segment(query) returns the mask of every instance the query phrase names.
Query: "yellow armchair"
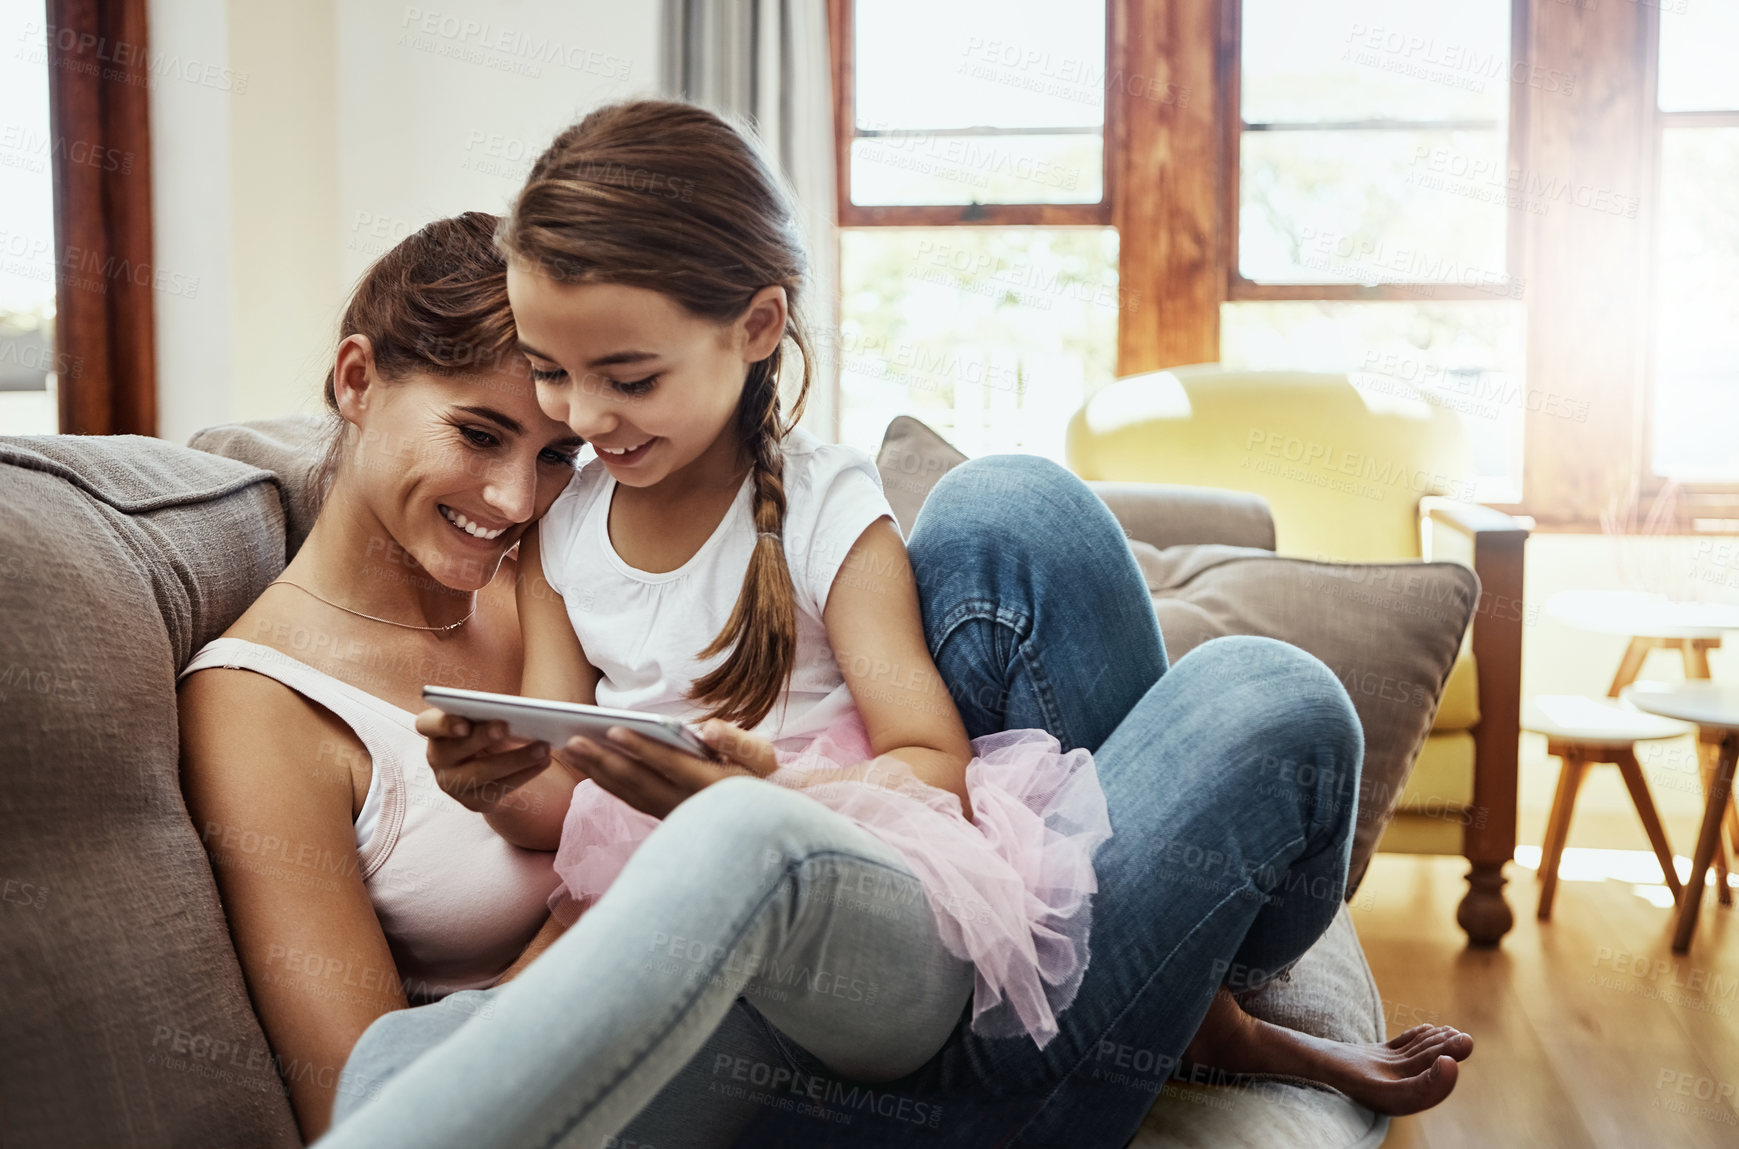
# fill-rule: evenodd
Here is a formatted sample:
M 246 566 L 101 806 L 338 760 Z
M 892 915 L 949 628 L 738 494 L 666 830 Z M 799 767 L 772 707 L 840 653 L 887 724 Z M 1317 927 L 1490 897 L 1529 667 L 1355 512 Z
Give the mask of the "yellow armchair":
M 1185 484 L 1248 491 L 1265 497 L 1273 514 L 1278 554 L 1329 561 L 1384 562 L 1425 559 L 1463 562 L 1478 574 L 1483 592 L 1468 639 L 1450 675 L 1436 718 L 1402 794 L 1368 796 L 1394 802 L 1394 816 L 1378 848 L 1392 852 L 1460 854 L 1470 859 L 1469 890 L 1457 917 L 1473 944 L 1494 945 L 1514 922 L 1502 893 L 1504 864 L 1513 858 L 1520 707 L 1522 548 L 1528 531 L 1515 519 L 1475 504 L 1467 433 L 1456 415 L 1409 386 L 1386 378 L 1377 387 L 1355 387 L 1345 374 L 1233 370 L 1205 363 L 1120 379 L 1095 395 L 1072 419 L 1067 434 L 1068 463 L 1083 479 Z

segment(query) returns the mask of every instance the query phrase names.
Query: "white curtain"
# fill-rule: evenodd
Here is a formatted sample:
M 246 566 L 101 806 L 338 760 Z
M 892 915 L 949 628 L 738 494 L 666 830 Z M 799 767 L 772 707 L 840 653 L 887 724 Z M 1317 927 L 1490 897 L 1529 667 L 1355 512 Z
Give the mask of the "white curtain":
M 797 195 L 810 259 L 807 295 L 803 303 L 818 360 L 803 425 L 824 440 L 838 439 L 837 338 L 837 259 L 835 165 L 830 58 L 825 0 L 664 0 L 662 88 L 666 94 L 751 122 Z

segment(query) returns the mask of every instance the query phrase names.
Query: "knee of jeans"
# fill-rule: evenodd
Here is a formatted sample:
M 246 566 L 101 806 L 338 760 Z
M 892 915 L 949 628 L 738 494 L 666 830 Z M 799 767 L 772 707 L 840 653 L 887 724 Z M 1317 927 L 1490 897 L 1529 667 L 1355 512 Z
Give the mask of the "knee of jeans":
M 946 538 L 964 533 L 973 537 L 994 539 L 1004 545 L 1016 545 L 1027 539 L 1049 542 L 1054 536 L 1045 523 L 1065 523 L 1073 533 L 1099 516 L 1121 537 L 1122 533 L 1106 505 L 1077 477 L 1054 461 L 1033 455 L 1003 454 L 971 459 L 945 474 L 928 495 L 908 542 L 915 560 L 928 545 L 941 545 Z
M 1268 637 L 1241 635 L 1216 638 L 1191 651 L 1190 658 L 1204 660 L 1200 670 L 1211 674 L 1220 672 L 1247 684 L 1248 700 L 1238 716 L 1253 744 L 1262 748 L 1255 766 L 1273 793 L 1294 793 L 1315 803 L 1329 802 L 1317 811 L 1322 821 L 1348 820 L 1356 809 L 1364 747 L 1363 728 L 1345 687 L 1324 663 L 1299 647 Z
M 991 526 L 1016 524 L 1030 526 L 1036 508 L 1060 499 L 1066 504 L 1086 500 L 1098 501 L 1078 478 L 1053 461 L 1033 455 L 1003 454 L 971 459 L 943 475 L 927 497 L 918 523 L 946 514 L 951 521 L 958 519 Z

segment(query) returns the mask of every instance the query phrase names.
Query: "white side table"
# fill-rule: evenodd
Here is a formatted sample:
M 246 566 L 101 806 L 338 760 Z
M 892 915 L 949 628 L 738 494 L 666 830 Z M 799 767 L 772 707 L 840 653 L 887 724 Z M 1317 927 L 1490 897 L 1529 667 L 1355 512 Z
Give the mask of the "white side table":
M 1739 630 L 1739 605 L 1672 601 L 1662 595 L 1631 591 L 1603 590 L 1578 590 L 1557 592 L 1548 599 L 1546 613 L 1568 625 L 1594 632 L 1627 636 L 1630 641 L 1608 692 L 1608 697 L 1619 698 L 1624 687 L 1634 682 L 1648 653 L 1654 649 L 1677 649 L 1681 654 L 1686 679 L 1709 679 L 1708 650 L 1720 648 L 1723 632 Z
M 1730 800 L 1736 761 L 1739 757 L 1739 688 L 1704 682 L 1692 682 L 1677 686 L 1636 685 L 1627 689 L 1624 696 L 1639 708 L 1653 714 L 1697 724 L 1702 740 L 1716 745 L 1714 770 L 1689 877 L 1679 904 L 1672 945 L 1673 952 L 1683 953 L 1688 949 L 1701 902 L 1706 875 L 1719 840 L 1723 816 Z

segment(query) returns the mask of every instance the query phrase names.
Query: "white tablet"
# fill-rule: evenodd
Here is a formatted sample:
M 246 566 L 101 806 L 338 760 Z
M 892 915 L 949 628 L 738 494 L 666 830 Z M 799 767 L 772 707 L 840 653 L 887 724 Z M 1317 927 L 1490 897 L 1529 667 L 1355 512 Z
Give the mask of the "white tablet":
M 430 685 L 425 685 L 421 695 L 428 704 L 445 712 L 479 722 L 504 721 L 515 736 L 548 742 L 554 748 L 565 744 L 570 737 L 581 734 L 602 745 L 612 745 L 605 736 L 610 727 L 621 726 L 656 741 L 709 760 L 717 760 L 717 756 L 692 728 L 675 718 L 652 713 Z

